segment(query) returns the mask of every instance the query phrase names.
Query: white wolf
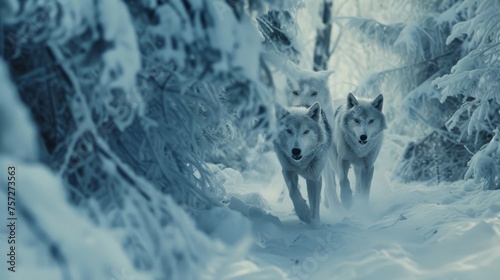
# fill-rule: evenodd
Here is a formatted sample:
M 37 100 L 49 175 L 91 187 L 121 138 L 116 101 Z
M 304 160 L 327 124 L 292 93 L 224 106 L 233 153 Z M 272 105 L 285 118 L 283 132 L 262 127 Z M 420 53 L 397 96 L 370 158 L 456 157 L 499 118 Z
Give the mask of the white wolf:
M 347 97 L 347 103 L 341 105 L 335 110 L 333 128 L 333 145 L 332 152 L 335 159 L 334 168 L 340 183 L 340 195 L 342 204 L 345 208 L 349 208 L 352 203 L 352 192 L 348 178 L 348 173 L 351 163 L 354 167 L 356 182 L 356 197 L 363 200 L 367 203 L 374 171 L 374 163 L 380 151 L 383 139 L 383 130 L 387 128 L 384 114 L 382 113 L 383 101 L 383 95 L 379 94 L 375 99 L 371 100 L 357 98 L 350 92 Z M 336 195 L 336 189 L 332 193 Z
M 319 205 L 322 183 L 321 173 L 328 158 L 324 156 L 330 151 L 332 139 L 331 128 L 318 102 L 316 102 L 309 107 L 292 107 L 287 109 L 277 106 L 276 113 L 278 128 L 278 133 L 274 143 L 276 153 L 282 168 L 284 179 L 289 191 L 289 195 L 293 203 L 296 214 L 303 221 L 307 223 L 317 223 L 319 220 Z M 309 208 L 307 205 L 298 188 L 298 174 L 306 179 L 309 202 Z
M 286 98 L 287 96 L 287 104 L 290 106 L 309 106 L 316 102 L 320 103 L 322 109 L 328 117 L 329 121 L 333 120 L 333 115 L 332 100 L 328 86 L 328 78 L 334 71 L 325 71 L 315 72 L 302 70 L 297 74 L 298 78 L 295 82 L 294 80 L 288 82 Z
M 297 81 L 288 81 L 288 87 L 286 92 L 287 102 L 288 106 L 308 106 L 318 101 L 328 120 L 329 124 L 333 124 L 333 115 L 334 115 L 332 98 L 328 86 L 328 78 L 335 71 L 322 71 L 314 72 L 312 71 L 296 70 Z M 325 188 L 324 204 L 328 208 L 330 203 L 336 204 L 340 204 L 336 195 L 329 192 L 335 190 L 335 186 L 330 187 L 330 185 L 335 185 L 334 168 L 333 170 L 334 159 L 330 153 L 323 172 L 323 176 Z

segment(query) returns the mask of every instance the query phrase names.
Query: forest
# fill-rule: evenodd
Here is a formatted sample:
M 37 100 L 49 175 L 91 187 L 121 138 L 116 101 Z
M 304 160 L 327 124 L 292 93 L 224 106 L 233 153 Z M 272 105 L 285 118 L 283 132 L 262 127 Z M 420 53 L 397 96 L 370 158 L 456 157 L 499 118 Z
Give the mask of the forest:
M 0 264 L 0 279 L 129 280 L 256 279 L 492 279 L 500 273 L 500 107 L 500 1 L 496 0 L 155 0 L 0 0 Z M 298 219 L 275 150 L 279 124 L 277 108 L 289 106 L 287 98 L 303 77 L 322 79 L 334 105 L 344 104 L 349 93 L 372 100 L 383 93 L 386 128 L 379 155 L 376 160 L 369 203 L 363 207 L 342 208 L 320 201 L 320 223 L 314 226 Z M 306 181 L 301 178 L 298 182 L 301 194 L 307 196 Z

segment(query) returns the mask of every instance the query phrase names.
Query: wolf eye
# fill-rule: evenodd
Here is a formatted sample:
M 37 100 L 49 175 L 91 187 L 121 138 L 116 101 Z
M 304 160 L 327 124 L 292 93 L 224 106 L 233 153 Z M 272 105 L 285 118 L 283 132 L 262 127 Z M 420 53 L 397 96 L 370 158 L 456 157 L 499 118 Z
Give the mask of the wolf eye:
M 292 134 L 292 131 L 290 129 L 286 129 L 286 132 L 290 134 Z
M 313 91 L 315 92 L 312 92 L 312 96 L 316 96 L 317 95 L 317 91 Z
M 293 91 L 293 94 L 297 96 L 299 95 L 298 92 L 299 91 Z
M 311 130 L 306 130 L 305 129 L 304 134 L 308 134 L 310 131 Z
M 360 120 L 358 119 L 354 119 L 355 124 L 356 123 L 360 123 Z
M 369 124 L 372 124 L 374 121 L 374 119 L 370 119 L 369 122 Z

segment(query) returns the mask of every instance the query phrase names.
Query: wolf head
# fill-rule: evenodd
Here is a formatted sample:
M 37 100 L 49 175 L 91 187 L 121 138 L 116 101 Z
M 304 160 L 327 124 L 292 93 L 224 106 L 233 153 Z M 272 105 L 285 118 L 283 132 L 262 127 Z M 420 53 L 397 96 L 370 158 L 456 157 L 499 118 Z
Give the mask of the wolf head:
M 331 98 L 327 82 L 329 77 L 334 71 L 327 71 L 308 73 L 305 72 L 300 75 L 301 78 L 295 83 L 289 82 L 287 87 L 286 98 L 289 106 L 302 106 L 306 105 L 308 106 L 316 102 L 320 103 L 324 110 L 325 109 L 331 106 Z
M 321 108 L 318 102 L 316 102 L 309 107 L 293 107 L 288 109 L 282 108 L 276 108 L 276 114 L 278 121 L 278 133 L 275 145 L 292 162 L 299 162 L 307 158 L 317 150 L 319 146 L 327 141 L 327 134 L 323 122 L 321 114 Z
M 371 141 L 375 141 L 383 130 L 383 129 L 387 128 L 385 118 L 382 112 L 383 102 L 383 95 L 379 94 L 375 99 L 371 100 L 358 98 L 351 93 L 349 93 L 347 99 L 347 111 L 344 117 L 343 122 L 344 127 L 347 128 L 348 134 L 352 141 L 361 145 L 365 145 Z

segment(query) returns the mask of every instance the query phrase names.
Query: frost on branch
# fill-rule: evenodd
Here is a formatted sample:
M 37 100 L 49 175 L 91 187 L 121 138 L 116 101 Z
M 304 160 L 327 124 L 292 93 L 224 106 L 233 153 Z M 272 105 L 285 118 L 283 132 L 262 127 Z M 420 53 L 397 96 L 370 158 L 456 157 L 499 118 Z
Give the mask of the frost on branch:
M 488 1 L 466 0 L 461 3 L 455 11 L 464 20 L 456 24 L 447 40 L 448 45 L 455 40 L 462 40 L 462 57 L 452 68 L 450 73 L 434 80 L 433 84 L 442 90 L 442 100 L 444 101 L 450 98 L 457 97 L 462 99 L 462 106 L 456 110 L 446 123 L 448 129 L 458 131 L 457 140 L 480 145 L 487 143 L 491 139 L 486 149 L 478 152 L 470 161 L 470 166 L 465 177 L 477 176 L 485 182 L 485 188 L 492 189 L 497 182 L 497 171 L 500 166 L 498 161 L 487 159 L 492 157 L 490 151 L 494 141 L 498 136 L 493 136 L 493 132 L 500 122 L 500 82 L 498 78 L 500 74 L 500 16 L 498 12 L 500 8 L 500 2 L 494 0 Z M 479 165 L 484 165 L 482 172 L 477 173 Z M 485 161 L 493 165 L 486 168 Z
M 465 164 L 461 164 L 463 156 L 467 156 L 468 152 L 455 139 L 454 135 L 446 130 L 444 123 L 460 105 L 456 99 L 451 99 L 442 105 L 440 101 L 440 93 L 432 85 L 432 80 L 448 72 L 452 65 L 457 61 L 460 53 L 456 50 L 458 42 L 447 45 L 445 41 L 453 25 L 457 20 L 455 16 L 447 16 L 456 8 L 453 3 L 438 5 L 422 5 L 417 1 L 404 1 L 401 10 L 395 9 L 396 17 L 404 20 L 382 23 L 372 19 L 357 18 L 350 21 L 349 25 L 358 35 L 359 40 L 374 52 L 376 57 L 388 57 L 392 60 L 388 64 L 393 66 L 369 75 L 358 89 L 359 95 L 372 96 L 381 92 L 395 104 L 401 104 L 401 107 L 386 108 L 385 113 L 391 124 L 389 129 L 396 133 L 409 135 L 420 140 L 408 144 L 395 171 L 396 175 L 406 181 L 452 181 L 463 176 Z
M 408 144 L 396 169 L 396 174 L 407 181 L 452 181 L 462 179 L 467 169 L 465 162 L 493 137 L 492 131 L 500 121 L 500 106 L 498 94 L 500 85 L 498 81 L 499 71 L 500 17 L 498 13 L 500 1 L 489 1 L 464 0 L 427 3 L 416 1 L 404 1 L 400 13 L 393 16 L 399 20 L 380 23 L 372 19 L 352 19 L 350 26 L 360 34 L 360 40 L 380 47 L 380 53 L 389 53 L 396 58 L 391 62 L 397 66 L 370 75 L 358 90 L 362 93 L 368 95 L 379 92 L 389 95 L 396 103 L 401 102 L 403 110 L 406 114 L 401 119 L 400 112 L 386 112 L 389 120 L 394 120 L 390 127 L 397 132 L 420 138 L 420 140 Z
M 44 165 L 36 162 L 38 145 L 35 125 L 25 105 L 20 102 L 19 98 L 3 60 L 0 60 L 0 89 L 3 99 L 0 103 L 0 138 L 0 167 L 14 166 L 17 171 L 17 186 L 24 186 L 28 188 L 24 191 L 17 189 L 15 200 L 18 226 L 24 231 L 18 231 L 16 246 L 18 252 L 22 252 L 22 262 L 18 262 L 16 273 L 21 279 L 32 279 L 40 277 L 40 271 L 44 270 L 43 277 L 51 279 L 85 279 L 89 277 L 96 279 L 110 279 L 113 270 L 124 267 L 136 276 L 137 280 L 146 278 L 133 268 L 129 259 L 125 256 L 125 252 L 111 232 L 98 227 L 77 213 L 76 209 L 69 204 L 65 198 L 64 189 L 57 177 Z M 0 199 L 7 202 L 7 179 L 3 173 L 0 195 Z M 71 223 L 70 227 L 60 227 L 61 223 L 67 224 Z M 45 260 L 41 264 L 40 259 Z
M 465 1 L 458 7 L 457 12 L 465 17 L 465 20 L 455 25 L 446 43 L 459 39 L 464 41 L 462 49 L 463 56 L 451 70 L 451 73 L 436 79 L 433 83 L 442 90 L 444 100 L 452 96 L 457 96 L 463 98 L 463 105 L 450 119 L 447 124 L 451 128 L 457 127 L 462 131 L 470 135 L 486 132 L 491 133 L 495 127 L 495 123 L 499 121 L 497 112 L 500 107 L 500 82 L 498 82 L 500 59 L 500 16 L 497 11 L 500 7 L 499 1 Z
M 255 20 L 268 8 L 266 1 L 237 2 L 215 1 L 55 1 L 24 1 L 18 13 L 10 14 L 9 22 L 4 22 L 5 57 L 21 98 L 31 111 L 42 139 L 41 160 L 59 177 L 70 206 L 83 214 L 79 223 L 89 222 L 114 238 L 133 265 L 132 271 L 140 270 L 157 279 L 199 279 L 202 275 L 218 279 L 223 266 L 242 257 L 248 247 L 229 248 L 197 229 L 192 217 L 211 208 L 221 206 L 224 190 L 207 167 L 206 162 L 246 169 L 246 153 L 256 145 L 259 135 L 267 133 L 271 106 L 274 102 L 272 78 L 261 45 L 263 38 Z M 78 271 L 82 269 L 76 256 L 67 256 Z M 58 228 L 43 228 L 49 236 L 57 235 Z M 271 1 L 273 7 L 289 8 L 284 2 Z M 34 241 L 44 248 L 46 241 L 35 236 Z M 41 211 L 37 219 L 46 218 L 51 212 Z M 96 273 L 94 279 L 105 279 Z M 79 236 L 71 232 L 70 239 Z
M 272 10 L 258 18 L 259 27 L 265 39 L 264 41 L 264 45 L 269 52 L 280 54 L 286 58 L 288 58 L 295 63 L 299 63 L 299 48 L 300 48 L 296 39 L 297 32 L 295 20 L 290 12 L 284 11 Z
M 500 189 L 500 132 L 497 127 L 494 131 L 494 135 L 490 142 L 480 149 L 472 158 L 468 163 L 468 169 L 465 175 L 465 179 L 474 179 L 475 182 L 483 186 L 483 189 L 488 190 Z

